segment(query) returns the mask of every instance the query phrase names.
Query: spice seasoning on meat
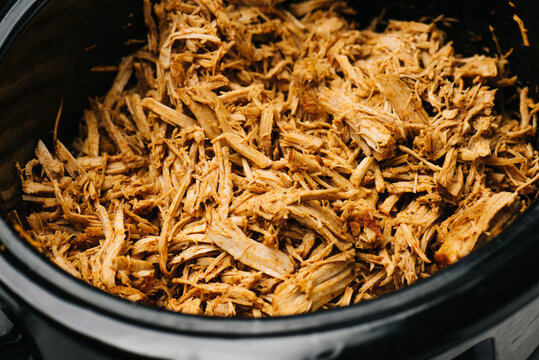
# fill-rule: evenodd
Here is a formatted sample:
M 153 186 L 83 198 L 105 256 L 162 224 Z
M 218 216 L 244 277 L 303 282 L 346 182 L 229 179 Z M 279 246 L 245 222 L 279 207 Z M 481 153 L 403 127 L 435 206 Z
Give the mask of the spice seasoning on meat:
M 144 0 L 144 12 L 148 33 L 146 46 L 122 60 L 110 91 L 102 98 L 92 100 L 83 117 L 80 135 L 69 148 L 59 141 L 48 147 L 39 141 L 33 158 L 20 170 L 24 200 L 33 204 L 25 236 L 62 269 L 94 286 L 121 297 L 178 312 L 223 316 L 262 317 L 295 314 L 353 304 L 408 285 L 457 261 L 494 236 L 528 206 L 535 193 L 539 170 L 539 156 L 530 143 L 535 132 L 538 106 L 507 72 L 505 57 L 460 57 L 434 24 L 390 20 L 385 31 L 359 30 L 344 16 L 351 12 L 342 2 L 311 0 L 283 8 L 269 1 L 165 0 L 154 4 Z M 521 105 L 512 113 L 496 105 L 496 94 L 500 86 L 512 87 Z

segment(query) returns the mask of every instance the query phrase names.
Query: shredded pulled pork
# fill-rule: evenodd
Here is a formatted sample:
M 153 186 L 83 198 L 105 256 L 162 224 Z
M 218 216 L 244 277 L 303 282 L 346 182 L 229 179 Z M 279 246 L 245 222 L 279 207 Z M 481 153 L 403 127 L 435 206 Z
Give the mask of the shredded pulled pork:
M 165 0 L 154 4 L 144 0 L 144 13 L 149 36 L 145 47 L 122 60 L 110 91 L 102 98 L 92 100 L 84 115 L 80 135 L 69 148 L 59 141 L 48 147 L 40 140 L 33 159 L 20 169 L 24 200 L 33 205 L 25 235 L 57 265 L 78 278 L 115 295 L 175 311 L 194 314 L 258 317 L 294 314 L 349 305 L 405 286 L 459 260 L 498 233 L 534 199 L 539 171 L 539 156 L 530 143 L 535 132 L 538 107 L 528 96 L 528 88 L 515 89 L 516 78 L 508 77 L 506 58 L 480 55 L 466 58 L 458 56 L 434 23 L 390 21 L 384 32 L 357 29 L 345 17 L 351 12 L 342 2 L 310 0 L 285 9 L 269 1 Z M 496 105 L 498 87 L 510 87 L 520 104 L 515 112 Z

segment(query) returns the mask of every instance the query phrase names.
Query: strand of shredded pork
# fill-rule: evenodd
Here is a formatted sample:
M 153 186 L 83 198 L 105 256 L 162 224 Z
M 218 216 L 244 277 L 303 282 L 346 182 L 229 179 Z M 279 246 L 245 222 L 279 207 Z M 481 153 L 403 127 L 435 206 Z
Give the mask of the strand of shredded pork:
M 139 51 L 123 59 L 111 89 L 103 98 L 93 100 L 84 114 L 80 137 L 71 145 L 38 143 L 35 158 L 20 169 L 25 202 L 33 203 L 26 235 L 54 262 L 74 276 L 115 295 L 179 312 L 208 315 L 261 317 L 294 314 L 353 304 L 408 285 L 460 259 L 499 232 L 532 201 L 539 172 L 538 155 L 530 143 L 536 129 L 537 106 L 528 96 L 528 88 L 516 89 L 516 78 L 508 77 L 504 56 L 460 58 L 433 23 L 390 21 L 385 31 L 359 30 L 346 19 L 350 11 L 342 2 L 311 0 L 284 8 L 254 1 L 223 3 L 219 0 L 164 0 L 158 3 L 143 1 L 148 43 Z M 517 107 L 513 112 L 495 104 L 501 87 L 512 87 Z

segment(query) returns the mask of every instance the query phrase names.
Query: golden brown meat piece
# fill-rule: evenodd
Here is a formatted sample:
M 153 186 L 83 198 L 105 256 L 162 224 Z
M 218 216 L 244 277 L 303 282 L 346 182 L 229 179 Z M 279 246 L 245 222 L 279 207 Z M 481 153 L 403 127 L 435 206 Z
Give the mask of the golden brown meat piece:
M 454 263 L 471 252 L 480 239 L 491 238 L 497 235 L 509 221 L 513 219 L 518 213 L 521 206 L 517 194 L 506 192 L 501 192 L 494 194 L 487 194 L 478 200 L 474 201 L 471 205 L 460 209 L 452 216 L 440 224 L 438 232 L 442 245 L 434 255 L 434 259 L 442 266 L 448 265 Z
M 144 19 L 148 29 L 147 44 L 120 61 L 116 78 L 105 96 L 92 100 L 83 117 L 80 134 L 72 144 L 38 142 L 34 158 L 20 169 L 23 197 L 31 209 L 25 225 L 15 224 L 26 239 L 67 272 L 111 294 L 170 310 L 200 315 L 262 317 L 295 314 L 353 304 L 404 287 L 461 258 L 496 234 L 535 198 L 539 169 L 538 153 L 530 143 L 536 131 L 538 105 L 530 98 L 528 88 L 515 89 L 516 78 L 508 75 L 505 58 L 484 56 L 460 57 L 434 24 L 388 20 L 385 31 L 359 30 L 349 22 L 351 11 L 342 1 L 310 0 L 284 7 L 276 0 L 143 0 Z M 514 104 L 496 105 L 496 85 L 514 93 Z

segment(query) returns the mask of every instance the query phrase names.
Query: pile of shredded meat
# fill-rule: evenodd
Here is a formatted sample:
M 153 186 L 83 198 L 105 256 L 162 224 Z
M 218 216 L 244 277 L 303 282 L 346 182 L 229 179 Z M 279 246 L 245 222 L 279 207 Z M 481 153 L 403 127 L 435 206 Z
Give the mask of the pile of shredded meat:
M 431 23 L 389 21 L 385 31 L 359 30 L 349 21 L 351 11 L 344 3 L 327 0 L 312 0 L 284 7 L 259 0 L 232 1 L 210 0 L 166 0 L 156 3 L 144 0 L 144 12 L 148 33 L 145 47 L 122 60 L 110 91 L 102 98 L 92 100 L 84 114 L 80 135 L 69 148 L 57 140 L 48 147 L 40 140 L 33 159 L 20 169 L 24 200 L 32 204 L 25 231 L 17 225 L 22 234 L 61 268 L 94 286 L 121 297 L 178 312 L 223 316 L 263 317 L 294 314 L 349 305 L 409 285 L 458 260 L 495 236 L 534 199 L 539 170 L 538 153 L 531 145 L 539 107 L 508 73 L 506 56 L 460 58 L 435 25 L 441 18 Z M 498 103 L 497 93 L 501 87 L 512 89 L 516 108 L 513 112 Z

